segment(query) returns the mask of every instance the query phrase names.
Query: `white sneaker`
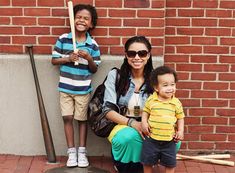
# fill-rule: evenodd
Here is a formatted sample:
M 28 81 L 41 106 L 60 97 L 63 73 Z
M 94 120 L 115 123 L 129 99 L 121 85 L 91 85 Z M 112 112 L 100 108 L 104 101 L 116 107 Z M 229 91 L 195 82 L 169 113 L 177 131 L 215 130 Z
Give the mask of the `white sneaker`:
M 88 158 L 87 160 L 86 152 L 78 152 L 78 167 L 88 167 L 89 165 Z
M 66 165 L 68 167 L 76 167 L 78 165 L 77 158 L 77 153 L 76 148 L 69 148 L 67 152 L 68 156 L 68 159 Z

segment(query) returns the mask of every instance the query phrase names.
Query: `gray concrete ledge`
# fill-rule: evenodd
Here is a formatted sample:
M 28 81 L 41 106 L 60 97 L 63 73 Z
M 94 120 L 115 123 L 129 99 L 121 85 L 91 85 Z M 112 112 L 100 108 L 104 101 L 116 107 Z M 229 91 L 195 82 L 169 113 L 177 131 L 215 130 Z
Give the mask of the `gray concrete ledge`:
M 30 155 L 45 155 L 45 151 L 41 127 L 39 111 L 35 86 L 29 56 L 27 55 L 0 54 L 0 93 L 1 97 L 0 102 L 1 109 L 0 110 L 0 153 L 3 154 Z M 59 100 L 57 88 L 57 85 L 59 77 L 59 71 L 58 66 L 51 65 L 50 60 L 50 55 L 35 55 L 35 62 L 42 94 L 55 148 L 56 155 L 66 155 L 66 145 L 59 105 Z M 106 139 L 97 137 L 89 130 L 88 137 L 88 149 L 89 155 L 94 156 L 110 156 L 110 145 Z M 115 66 L 119 67 L 123 59 L 119 56 L 111 56 L 105 55 L 100 58 L 102 58 L 102 62 L 97 73 L 93 77 L 93 86 L 95 87 L 102 82 L 108 71 Z M 162 57 L 154 57 L 154 66 L 161 65 L 163 61 Z

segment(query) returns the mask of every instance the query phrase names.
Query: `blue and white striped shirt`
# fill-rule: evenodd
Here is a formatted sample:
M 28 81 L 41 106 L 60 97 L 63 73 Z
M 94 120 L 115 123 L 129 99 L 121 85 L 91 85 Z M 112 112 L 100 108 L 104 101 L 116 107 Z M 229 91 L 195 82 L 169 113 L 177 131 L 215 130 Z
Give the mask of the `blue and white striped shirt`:
M 73 62 L 60 65 L 60 78 L 58 88 L 59 91 L 72 94 L 87 94 L 91 92 L 92 91 L 91 82 L 91 76 L 92 74 L 89 69 L 88 65 L 88 61 L 82 58 L 79 58 L 79 65 L 74 65 L 74 63 Z M 60 36 L 57 41 L 55 45 L 54 49 L 52 53 L 52 58 L 57 58 L 68 57 L 71 52 L 73 52 L 72 34 L 70 33 L 65 33 Z M 87 51 L 93 58 L 94 62 L 98 65 L 101 63 L 99 46 L 98 45 L 95 40 L 91 38 L 91 37 L 88 32 L 86 41 L 81 43 L 77 42 L 76 43 L 76 48 L 78 49 Z

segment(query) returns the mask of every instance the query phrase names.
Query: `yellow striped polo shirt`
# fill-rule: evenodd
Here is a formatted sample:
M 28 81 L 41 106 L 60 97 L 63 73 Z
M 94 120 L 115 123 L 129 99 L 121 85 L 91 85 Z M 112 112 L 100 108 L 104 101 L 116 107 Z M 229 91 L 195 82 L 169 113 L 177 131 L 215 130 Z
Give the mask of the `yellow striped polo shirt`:
M 157 140 L 168 141 L 172 140 L 173 136 L 175 132 L 175 127 L 177 119 L 181 119 L 185 116 L 184 114 L 182 105 L 178 98 L 174 97 L 171 100 L 167 101 L 160 101 L 156 92 L 154 92 L 147 100 L 144 107 L 143 111 L 148 112 L 149 116 L 148 122 L 150 126 L 150 137 Z

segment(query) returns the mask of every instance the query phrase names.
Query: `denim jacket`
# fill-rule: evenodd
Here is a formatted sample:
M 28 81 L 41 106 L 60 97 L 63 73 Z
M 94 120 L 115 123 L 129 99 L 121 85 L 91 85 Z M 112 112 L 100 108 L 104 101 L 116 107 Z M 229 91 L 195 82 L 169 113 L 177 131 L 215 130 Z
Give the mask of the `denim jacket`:
M 115 87 L 116 75 L 116 70 L 111 70 L 108 74 L 107 79 L 105 82 L 105 87 L 106 87 L 104 95 L 104 102 L 103 107 L 104 105 L 104 111 L 107 111 L 108 108 L 105 107 L 105 102 L 109 101 L 110 102 L 116 104 L 117 104 L 117 95 Z M 119 106 L 128 106 L 128 103 L 130 99 L 134 92 L 135 88 L 135 84 L 134 84 L 132 76 L 130 76 L 130 86 L 125 96 L 120 96 L 118 103 Z M 141 88 L 139 92 L 140 92 L 139 97 L 140 104 L 140 108 L 143 109 L 145 102 L 147 99 L 149 95 L 147 93 L 143 94 L 144 90 L 146 86 L 146 84 L 144 84 Z

